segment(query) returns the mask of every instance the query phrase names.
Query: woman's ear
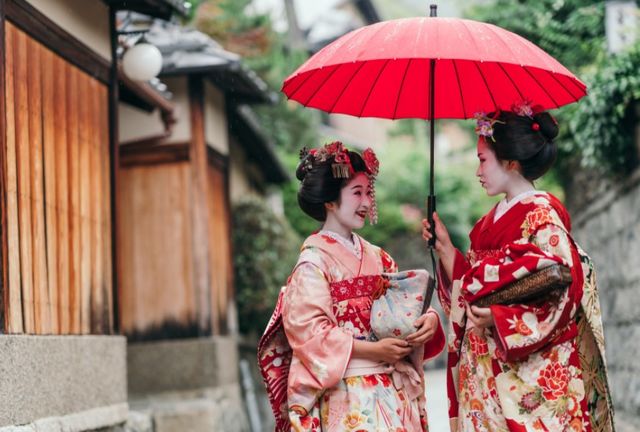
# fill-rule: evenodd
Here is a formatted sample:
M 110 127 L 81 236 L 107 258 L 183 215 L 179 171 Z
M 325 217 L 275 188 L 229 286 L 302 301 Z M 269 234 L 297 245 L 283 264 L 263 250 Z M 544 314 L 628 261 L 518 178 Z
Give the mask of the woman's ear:
M 324 204 L 326 211 L 331 211 L 335 210 L 336 206 L 335 202 L 326 202 L 328 203 L 324 203 Z
M 508 160 L 510 161 L 506 161 L 506 163 L 505 168 L 510 171 L 517 171 L 520 173 L 522 172 L 521 165 L 519 161 L 515 160 Z

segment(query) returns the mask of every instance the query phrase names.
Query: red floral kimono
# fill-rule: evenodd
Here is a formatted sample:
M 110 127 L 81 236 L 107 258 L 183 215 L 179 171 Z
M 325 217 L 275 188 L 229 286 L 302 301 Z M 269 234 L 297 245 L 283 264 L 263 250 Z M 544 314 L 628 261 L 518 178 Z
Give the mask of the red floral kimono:
M 452 431 L 509 431 L 514 432 L 613 431 L 613 414 L 606 373 L 602 324 L 594 271 L 590 259 L 571 239 L 569 216 L 562 204 L 550 194 L 540 192 L 521 199 L 494 222 L 495 208 L 477 222 L 470 234 L 471 246 L 466 258 L 457 252 L 451 283 L 441 270 L 438 294 L 445 311 L 449 316 L 448 373 L 448 396 Z M 555 263 L 562 263 L 571 267 L 573 282 L 559 299 L 542 304 L 492 305 L 491 309 L 495 326 L 484 330 L 476 328 L 466 318 L 465 305 L 533 272 Z
M 389 255 L 354 234 L 354 244 L 348 243 L 333 233 L 322 231 L 311 236 L 304 242 L 298 263 L 281 295 L 272 319 L 259 345 L 258 358 L 276 419 L 276 431 L 414 431 L 427 430 L 424 394 L 423 362 L 441 352 L 445 343 L 443 329 L 439 327 L 436 336 L 423 347 L 415 350 L 411 362 L 404 361 L 392 366 L 385 364 L 351 358 L 354 339 L 369 340 L 371 336 L 370 315 L 373 294 L 380 285 L 382 272 L 397 272 L 396 265 Z

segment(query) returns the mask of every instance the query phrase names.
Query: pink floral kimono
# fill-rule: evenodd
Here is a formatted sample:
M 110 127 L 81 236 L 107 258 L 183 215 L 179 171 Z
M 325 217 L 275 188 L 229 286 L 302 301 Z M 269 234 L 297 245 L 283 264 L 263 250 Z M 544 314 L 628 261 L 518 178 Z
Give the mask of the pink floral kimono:
M 329 231 L 321 231 L 305 241 L 297 264 L 280 296 L 276 310 L 259 346 L 258 357 L 276 419 L 276 431 L 427 431 L 427 423 L 424 390 L 423 362 L 441 352 L 445 343 L 442 327 L 424 347 L 415 350 L 410 360 L 391 365 L 351 358 L 354 339 L 366 340 L 370 338 L 370 313 L 373 292 L 380 286 L 382 272 L 396 272 L 396 264 L 384 251 L 354 234 L 352 243 Z
M 569 214 L 554 196 L 541 192 L 533 192 L 513 199 L 513 205 L 496 220 L 497 206 L 479 221 L 470 233 L 471 247 L 466 258 L 458 253 L 454 265 L 452 283 L 442 279 L 439 288 L 439 295 L 445 311 L 450 316 L 448 352 L 448 393 L 452 431 L 514 432 L 613 431 L 613 412 L 607 381 L 602 323 L 594 270 L 590 258 L 571 240 Z M 466 316 L 465 305 L 535 271 L 556 263 L 562 263 L 571 267 L 573 282 L 560 298 L 548 302 L 531 305 L 520 304 L 491 306 L 495 326 L 485 330 L 474 328 Z

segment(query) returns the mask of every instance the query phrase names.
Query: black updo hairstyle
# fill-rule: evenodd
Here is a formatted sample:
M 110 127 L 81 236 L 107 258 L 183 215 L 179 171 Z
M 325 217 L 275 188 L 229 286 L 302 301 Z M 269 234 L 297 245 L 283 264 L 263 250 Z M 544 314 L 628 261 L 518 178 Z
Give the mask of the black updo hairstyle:
M 334 164 L 334 156 L 329 157 L 324 161 L 317 161 L 313 155 L 308 153 L 300 162 L 296 170 L 296 176 L 301 182 L 300 188 L 297 195 L 299 206 L 306 214 L 318 221 L 323 222 L 326 220 L 326 212 L 325 203 L 334 202 L 339 202 L 340 194 L 341 189 L 349 182 L 350 178 L 334 178 L 331 164 Z M 354 173 L 363 172 L 367 172 L 366 166 L 362 157 L 359 153 L 345 149 L 350 160 Z
M 489 138 L 485 140 L 495 153 L 498 160 L 518 161 L 522 168 L 522 176 L 530 181 L 534 181 L 546 173 L 555 161 L 557 153 L 557 146 L 553 140 L 558 134 L 558 125 L 554 118 L 547 112 L 542 112 L 535 114 L 531 117 L 519 115 L 509 111 L 501 111 L 497 117 L 498 121 L 493 124 L 493 141 Z M 495 113 L 490 113 L 486 116 L 494 119 Z

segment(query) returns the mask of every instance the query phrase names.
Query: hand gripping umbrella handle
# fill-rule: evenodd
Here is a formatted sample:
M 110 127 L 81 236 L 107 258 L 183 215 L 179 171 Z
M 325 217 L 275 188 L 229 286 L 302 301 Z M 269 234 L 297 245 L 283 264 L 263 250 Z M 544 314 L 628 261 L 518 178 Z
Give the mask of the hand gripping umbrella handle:
M 433 214 L 436 210 L 436 195 L 429 195 L 427 201 L 427 207 L 428 219 L 430 226 L 430 231 L 432 235 L 431 239 L 428 241 L 428 245 L 430 248 L 434 248 L 436 240 L 435 227 L 434 219 L 433 218 Z

